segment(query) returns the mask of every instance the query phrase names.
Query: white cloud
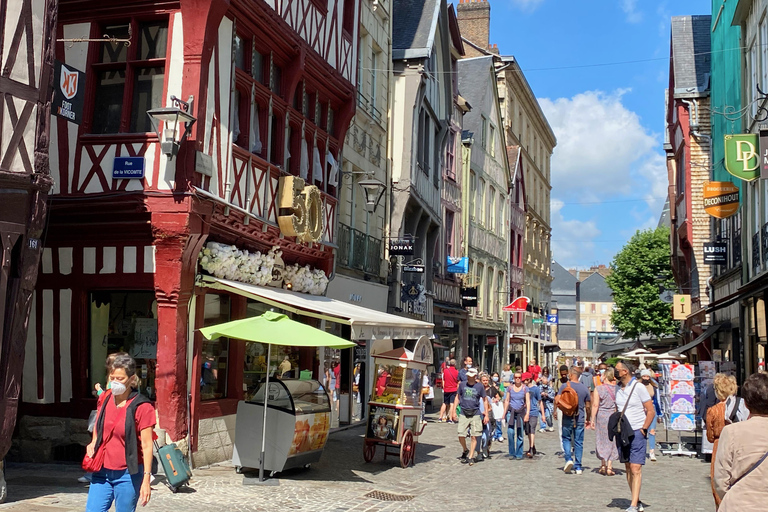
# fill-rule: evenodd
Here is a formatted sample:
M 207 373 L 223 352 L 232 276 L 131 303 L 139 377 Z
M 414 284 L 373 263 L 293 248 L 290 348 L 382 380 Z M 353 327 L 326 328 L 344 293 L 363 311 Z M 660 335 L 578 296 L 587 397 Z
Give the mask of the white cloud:
M 544 0 L 511 0 L 512 4 L 522 10 L 527 11 L 532 11 L 536 9 Z
M 554 259 L 567 268 L 577 266 L 591 259 L 586 255 L 595 255 L 595 241 L 602 233 L 594 220 L 582 221 L 574 219 L 565 219 L 561 211 L 565 203 L 559 200 L 552 200 L 550 208 L 553 235 L 551 243 L 552 254 Z
M 643 17 L 642 13 L 637 10 L 637 0 L 621 0 L 620 6 L 626 15 L 627 22 L 632 23 L 638 23 L 642 21 Z
M 610 94 L 599 91 L 590 91 L 578 94 L 571 98 L 540 99 L 539 102 L 557 138 L 551 164 L 553 192 L 563 199 L 567 193 L 569 201 L 597 201 L 609 199 L 616 195 L 628 195 L 635 189 L 631 177 L 633 168 L 648 159 L 658 145 L 656 138 L 641 125 L 639 116 L 622 105 L 622 97 L 629 90 L 618 90 Z

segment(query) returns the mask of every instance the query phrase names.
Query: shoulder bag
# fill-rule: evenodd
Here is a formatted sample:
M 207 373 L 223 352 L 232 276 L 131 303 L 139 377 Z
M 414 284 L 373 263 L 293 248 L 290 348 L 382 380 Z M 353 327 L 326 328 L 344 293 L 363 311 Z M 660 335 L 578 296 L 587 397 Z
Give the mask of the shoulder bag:
M 626 410 L 634 390 L 637 385 L 637 381 L 636 380 L 631 389 L 624 406 L 621 412 L 614 412 L 609 419 L 609 425 L 615 425 L 612 431 L 613 437 L 620 440 L 619 442 L 624 446 L 629 446 L 629 436 L 622 436 L 622 428 L 631 429 L 631 426 L 625 416 Z
M 81 464 L 83 470 L 90 473 L 96 472 L 102 469 L 104 461 L 106 444 L 111 438 L 115 427 L 118 421 L 115 421 L 107 434 L 103 437 L 101 442 L 92 457 L 86 453 Z M 105 408 L 103 413 L 106 414 Z
M 735 480 L 729 487 L 729 491 L 740 481 L 747 476 L 761 465 L 768 457 L 768 452 L 766 452 L 749 470 Z

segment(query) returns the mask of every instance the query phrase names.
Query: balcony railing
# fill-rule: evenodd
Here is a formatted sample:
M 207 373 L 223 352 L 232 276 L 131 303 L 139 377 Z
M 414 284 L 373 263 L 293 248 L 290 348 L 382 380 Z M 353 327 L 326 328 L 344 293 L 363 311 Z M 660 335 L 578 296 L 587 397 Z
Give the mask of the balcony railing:
M 381 268 L 381 259 L 382 241 L 344 224 L 340 223 L 338 226 L 338 264 L 341 266 L 361 271 L 368 274 L 379 276 Z

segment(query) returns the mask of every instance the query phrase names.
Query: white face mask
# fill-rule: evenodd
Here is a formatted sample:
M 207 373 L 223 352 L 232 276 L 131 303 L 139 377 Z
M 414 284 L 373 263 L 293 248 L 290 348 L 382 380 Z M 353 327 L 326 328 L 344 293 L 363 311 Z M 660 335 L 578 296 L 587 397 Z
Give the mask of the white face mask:
M 111 386 L 111 388 L 113 395 L 122 395 L 127 389 L 126 385 L 124 383 L 117 381 L 112 381 Z
M 492 378 L 494 382 L 498 382 L 499 380 L 500 379 L 496 376 L 492 377 Z

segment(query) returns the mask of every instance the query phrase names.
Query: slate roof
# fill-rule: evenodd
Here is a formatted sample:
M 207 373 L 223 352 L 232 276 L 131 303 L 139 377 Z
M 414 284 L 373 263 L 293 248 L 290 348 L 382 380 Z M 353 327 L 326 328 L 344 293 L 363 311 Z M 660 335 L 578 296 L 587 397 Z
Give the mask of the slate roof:
M 576 296 L 577 280 L 572 274 L 557 262 L 553 260 L 552 265 L 552 272 L 553 280 L 551 286 L 551 291 L 552 295 L 564 296 L 569 295 Z
M 595 272 L 587 278 L 581 282 L 579 289 L 580 301 L 585 302 L 613 302 L 612 290 L 607 285 L 604 277 L 599 272 Z
M 671 38 L 674 80 L 674 92 L 676 97 L 697 96 L 709 89 L 709 83 L 711 71 L 711 41 L 710 37 L 711 15 L 672 16 L 671 27 Z
M 463 124 L 464 128 L 480 133 L 482 129 L 481 124 L 481 116 L 484 112 L 486 116 L 495 108 L 493 93 L 489 94 L 488 81 L 493 79 L 492 71 L 494 58 L 490 55 L 465 59 L 461 59 L 457 63 L 458 77 L 463 96 L 474 108 L 464 116 Z
M 433 42 L 439 15 L 442 0 L 394 0 L 392 7 L 393 16 L 392 21 L 393 25 L 392 30 L 393 37 L 392 48 L 392 55 L 394 60 L 409 58 L 421 58 L 428 57 Z

